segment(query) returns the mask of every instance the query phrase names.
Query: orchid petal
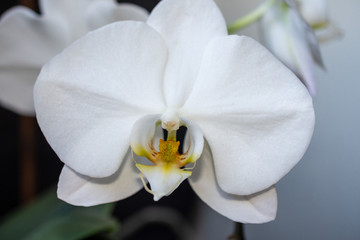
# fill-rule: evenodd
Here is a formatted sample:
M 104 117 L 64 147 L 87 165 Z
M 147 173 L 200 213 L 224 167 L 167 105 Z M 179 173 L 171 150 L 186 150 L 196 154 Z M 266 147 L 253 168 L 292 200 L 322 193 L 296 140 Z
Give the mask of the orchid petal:
M 129 147 L 131 127 L 136 120 L 145 115 L 160 112 L 164 109 L 161 86 L 167 55 L 167 50 L 160 36 L 152 29 L 142 22 L 128 22 L 114 23 L 91 33 L 77 41 L 43 67 L 35 86 L 35 105 L 38 121 L 49 142 L 64 163 L 78 173 L 92 177 L 107 177 L 114 173 L 119 167 Z M 155 58 L 157 59 L 157 65 L 149 64 Z
M 324 43 L 330 40 L 343 36 L 343 32 L 342 29 L 341 29 L 332 22 L 330 22 L 326 28 L 317 29 L 316 32 L 316 36 L 319 43 Z
M 287 11 L 289 11 L 289 21 L 288 26 L 290 26 L 288 30 L 290 35 L 292 36 L 299 41 L 300 40 L 310 48 L 310 51 L 314 60 L 319 66 L 324 67 L 324 65 L 321 54 L 320 49 L 319 43 L 316 35 L 314 31 L 305 19 L 300 14 L 297 9 L 298 8 L 291 8 Z M 308 49 L 307 52 L 309 51 Z
M 93 178 L 79 174 L 65 165 L 61 173 L 58 185 L 58 197 L 63 200 L 71 204 L 81 206 L 91 206 L 120 200 L 128 197 L 134 194 L 143 187 L 138 175 L 138 171 L 135 166 L 135 165 L 131 159 L 130 151 L 129 150 L 120 168 L 111 176 L 104 178 Z
M 23 115 L 34 116 L 35 112 L 33 104 L 33 86 L 42 66 L 56 54 L 60 52 L 63 48 L 90 30 L 114 21 L 127 19 L 142 20 L 146 20 L 146 12 L 142 8 L 129 4 L 116 4 L 115 1 L 89 1 L 85 0 L 73 1 L 44 0 L 40 2 L 41 16 L 27 8 L 19 6 L 13 8 L 6 12 L 2 17 L 0 23 L 0 103 L 4 106 L 19 114 Z M 97 12 L 92 11 L 97 6 Z
M 312 96 L 316 94 L 314 61 L 322 65 L 322 60 L 318 44 L 314 33 L 305 21 L 294 8 L 283 9 L 281 5 L 275 5 L 263 16 L 261 23 L 263 37 L 268 48 L 275 55 L 297 75 L 308 88 Z
M 312 31 L 311 27 L 306 24 L 307 26 L 305 29 L 305 34 L 307 37 L 307 42 L 311 52 L 313 60 L 317 63 L 320 67 L 325 68 L 321 53 L 320 48 L 319 41 L 317 36 L 313 30 Z
M 329 20 L 328 15 L 328 11 L 327 0 L 301 0 L 300 3 L 300 11 L 302 15 L 308 23 L 312 26 L 318 26 L 324 24 L 326 24 Z
M 182 105 L 186 99 L 191 89 L 196 78 L 205 47 L 210 40 L 218 36 L 223 36 L 227 35 L 226 23 L 216 5 L 212 1 L 204 0 L 199 0 L 195 1 L 191 0 L 169 0 L 160 2 L 155 8 L 149 17 L 147 23 L 159 32 L 164 38 L 169 49 L 169 56 L 164 83 L 164 90 L 167 106 L 172 107 L 178 107 Z
M 288 28 L 288 33 L 291 37 L 292 44 L 293 48 L 293 53 L 295 56 L 297 67 L 299 70 L 301 79 L 307 87 L 312 96 L 316 96 L 315 73 L 315 66 L 314 61 L 318 63 L 322 67 L 323 63 L 318 42 L 315 34 L 311 28 L 299 14 L 298 12 L 293 9 L 289 9 L 288 13 L 289 15 L 289 25 L 292 26 Z
M 62 49 L 63 44 L 66 40 L 57 26 L 51 22 L 42 22 L 38 15 L 25 7 L 15 7 L 3 14 L 0 24 L 0 102 L 5 106 L 17 113 L 31 116 L 35 115 L 33 103 L 33 86 L 41 68 L 44 63 Z
M 186 156 L 187 160 L 187 162 L 192 163 L 198 160 L 202 153 L 204 146 L 204 141 L 203 134 L 199 126 L 195 123 L 188 119 L 186 119 L 182 118 L 182 121 L 187 128 L 187 135 L 185 139 L 184 149 L 185 151 L 184 155 Z
M 217 179 L 221 189 L 228 193 L 240 195 L 249 195 L 271 187 L 293 167 L 302 157 L 311 139 L 314 123 L 314 116 L 312 100 L 307 91 L 294 74 L 283 65 L 263 47 L 255 41 L 247 37 L 227 36 L 213 40 L 207 48 L 198 78 L 188 99 L 181 111 L 200 126 L 205 138 L 209 143 L 214 159 Z
M 113 22 L 123 20 L 134 20 L 145 21 L 147 17 L 147 13 L 143 8 L 130 4 L 119 4 L 115 1 L 111 0 L 79 0 L 75 1 L 71 0 L 64 0 L 60 1 L 54 0 L 44 0 L 40 2 L 40 8 L 44 14 L 44 18 L 48 21 L 54 21 L 63 26 L 62 33 L 70 36 L 69 43 L 76 39 L 77 39 L 84 35 L 91 30 L 92 30 Z
M 136 155 L 140 156 L 144 156 L 151 159 L 151 153 L 155 150 L 155 146 L 160 143 L 156 141 L 154 146 L 154 138 L 156 130 L 159 126 L 161 124 L 160 119 L 160 115 L 154 115 L 148 115 L 143 117 L 139 119 L 135 122 L 131 131 L 130 145 L 132 150 Z
M 136 164 L 136 166 L 146 178 L 149 183 L 151 187 L 151 192 L 154 196 L 154 201 L 157 201 L 164 196 L 168 196 L 185 180 L 190 176 L 192 172 L 181 169 L 177 167 L 157 165 L 150 165 Z
M 129 20 L 146 21 L 148 16 L 148 12 L 144 9 L 135 5 L 131 4 L 124 3 L 122 4 L 118 4 L 114 1 L 97 1 L 87 7 L 87 13 L 88 17 L 87 22 L 91 29 L 96 29 L 105 25 L 113 22 L 125 20 Z
M 263 191 L 248 196 L 232 195 L 225 192 L 219 187 L 215 177 L 214 167 L 212 160 L 211 152 L 208 145 L 206 144 L 204 151 L 201 157 L 198 161 L 197 166 L 189 180 L 191 186 L 198 196 L 207 204 L 216 211 L 234 221 L 245 223 L 262 223 L 270 221 L 275 218 L 277 209 L 277 196 L 275 188 L 271 187 Z
M 1 66 L 10 67 L 19 65 L 28 68 L 33 68 L 40 69 L 44 62 L 49 60 L 58 51 L 62 50 L 63 44 L 65 40 L 62 34 L 58 32 L 57 25 L 52 22 L 43 21 L 36 13 L 29 9 L 24 7 L 19 6 L 13 8 L 5 13 L 2 17 L 0 23 L 0 37 L 1 56 L 0 60 Z M 18 37 L 20 33 L 22 37 Z
M 297 69 L 296 60 L 294 60 L 293 47 L 291 39 L 287 30 L 286 24 L 289 20 L 284 17 L 283 9 L 274 6 L 267 11 L 267 12 L 262 18 L 260 23 L 261 31 L 261 36 L 263 41 L 268 49 L 285 64 L 297 75 L 300 75 L 299 69 Z
M 91 4 L 95 3 L 95 0 L 79 0 L 75 1 L 69 0 L 55 1 L 57 0 L 41 0 L 39 6 L 43 14 L 43 18 L 47 21 L 55 22 L 63 28 L 61 31 L 62 34 L 69 36 L 68 40 L 68 44 L 86 34 L 90 29 L 89 29 L 86 21 L 87 17 L 87 13 L 86 8 Z
M 65 18 L 66 14 L 67 13 L 71 13 L 69 17 L 73 15 L 73 13 L 82 11 L 87 6 L 99 0 L 79 0 L 75 1 L 71 0 L 64 0 L 60 1 L 56 0 L 39 0 L 39 7 L 41 11 L 41 13 L 47 17 L 62 15 L 62 18 Z

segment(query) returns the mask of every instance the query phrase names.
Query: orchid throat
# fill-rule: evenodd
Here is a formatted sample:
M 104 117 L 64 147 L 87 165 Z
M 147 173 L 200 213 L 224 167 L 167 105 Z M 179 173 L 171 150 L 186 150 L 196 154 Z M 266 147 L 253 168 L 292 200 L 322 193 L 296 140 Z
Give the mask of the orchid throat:
M 191 128 L 192 123 L 185 124 L 189 121 L 182 121 L 176 116 L 174 111 L 168 111 L 160 117 L 148 116 L 141 119 L 135 124 L 133 130 L 135 136 L 132 137 L 131 144 L 132 151 L 139 156 L 145 157 L 150 161 L 150 165 L 144 164 L 140 164 L 133 158 L 137 167 L 140 171 L 140 177 L 146 190 L 154 195 L 154 200 L 158 201 L 161 197 L 170 195 L 184 180 L 191 176 L 192 170 L 195 166 L 196 161 L 202 154 L 198 152 L 199 146 L 203 149 L 203 139 L 201 133 L 200 142 L 195 143 L 194 133 L 190 132 L 195 129 L 195 135 L 200 130 Z M 180 142 L 177 138 L 177 133 L 181 125 L 188 128 L 188 137 L 184 139 L 184 145 L 187 145 L 184 153 L 180 153 L 179 148 Z M 162 129 L 167 131 L 167 135 L 166 140 L 162 139 L 154 140 L 156 129 L 160 128 L 160 124 Z M 150 189 L 147 185 L 148 181 L 150 185 Z M 141 133 L 137 131 L 145 130 Z

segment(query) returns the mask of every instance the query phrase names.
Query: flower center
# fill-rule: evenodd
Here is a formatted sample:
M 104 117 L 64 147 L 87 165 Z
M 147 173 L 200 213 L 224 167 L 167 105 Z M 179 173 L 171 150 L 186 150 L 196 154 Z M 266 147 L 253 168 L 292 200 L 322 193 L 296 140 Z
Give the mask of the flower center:
M 160 199 L 161 197 L 170 195 L 184 180 L 191 176 L 192 172 L 187 170 L 193 169 L 182 168 L 187 164 L 191 162 L 187 161 L 190 160 L 187 153 L 181 155 L 179 152 L 180 141 L 176 141 L 176 130 L 171 130 L 173 131 L 168 131 L 168 135 L 167 140 L 160 139 L 159 146 L 159 151 L 156 151 L 152 144 L 150 147 L 151 153 L 146 156 L 154 165 L 149 166 L 141 164 L 136 164 L 136 166 L 141 172 L 140 176 L 146 190 L 154 195 L 154 200 L 156 201 Z M 151 189 L 148 188 L 144 177 L 150 183 Z
M 189 163 L 190 163 L 187 159 L 187 153 L 183 154 L 180 154 L 178 148 L 179 150 L 180 141 L 169 140 L 169 136 L 167 141 L 160 139 L 159 147 L 159 151 L 157 151 L 152 147 L 151 149 L 153 150 L 149 156 L 148 159 L 156 165 L 163 166 L 171 165 L 174 167 L 180 168 L 184 166 Z
M 154 115 L 145 116 L 137 121 L 133 128 L 133 135 L 131 141 L 131 148 L 136 155 L 145 157 L 153 164 L 140 164 L 134 159 L 136 166 L 140 171 L 140 177 L 146 190 L 154 195 L 154 200 L 157 200 L 164 196 L 168 196 L 186 179 L 192 175 L 191 171 L 195 166 L 196 160 L 200 157 L 203 146 L 203 138 L 200 129 L 193 123 L 186 119 L 180 119 L 177 114 L 177 110 L 170 108 L 161 117 Z M 177 139 L 177 132 L 181 126 L 186 126 L 188 131 L 186 141 L 184 140 L 186 148 L 184 153 L 180 154 L 179 149 L 180 143 Z M 167 138 L 154 142 L 154 138 L 161 125 L 162 130 L 167 130 Z M 190 169 L 186 166 L 192 162 Z M 153 145 L 158 144 L 158 148 Z M 149 182 L 150 187 L 147 186 Z

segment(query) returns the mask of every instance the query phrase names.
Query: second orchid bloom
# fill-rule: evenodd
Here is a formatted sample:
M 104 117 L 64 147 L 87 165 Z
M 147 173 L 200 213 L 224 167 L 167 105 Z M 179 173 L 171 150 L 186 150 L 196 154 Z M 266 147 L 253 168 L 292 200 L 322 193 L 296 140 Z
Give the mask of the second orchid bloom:
M 295 73 L 306 86 L 312 96 L 316 96 L 315 69 L 316 64 L 323 66 L 322 58 L 320 52 L 317 38 L 314 32 L 310 26 L 301 15 L 294 0 L 275 0 L 273 5 L 270 7 L 261 20 L 261 33 L 267 47 L 275 55 Z M 325 21 L 323 17 L 316 18 L 306 10 L 309 4 L 308 1 L 304 1 L 302 5 L 304 14 L 315 24 L 320 24 L 320 22 Z

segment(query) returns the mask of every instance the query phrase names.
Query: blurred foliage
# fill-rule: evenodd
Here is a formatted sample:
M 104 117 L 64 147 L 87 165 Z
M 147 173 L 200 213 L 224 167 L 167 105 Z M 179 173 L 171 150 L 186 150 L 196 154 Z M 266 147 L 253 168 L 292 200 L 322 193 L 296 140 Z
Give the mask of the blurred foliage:
M 56 189 L 53 188 L 30 204 L 21 208 L 11 215 L 4 219 L 0 224 L 0 239 L 13 240 L 66 240 L 85 239 L 91 237 L 93 239 L 107 239 L 108 236 L 119 229 L 119 223 L 111 215 L 115 204 L 105 204 L 92 207 L 78 207 L 70 205 L 60 200 L 56 196 Z M 93 238 L 93 236 L 98 236 L 97 238 Z

